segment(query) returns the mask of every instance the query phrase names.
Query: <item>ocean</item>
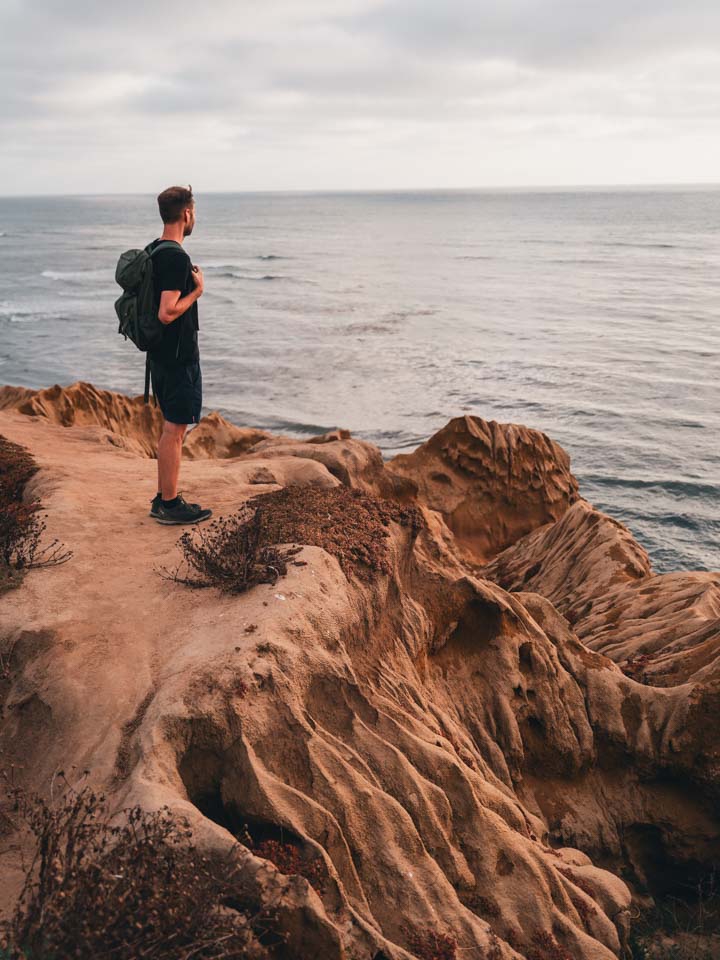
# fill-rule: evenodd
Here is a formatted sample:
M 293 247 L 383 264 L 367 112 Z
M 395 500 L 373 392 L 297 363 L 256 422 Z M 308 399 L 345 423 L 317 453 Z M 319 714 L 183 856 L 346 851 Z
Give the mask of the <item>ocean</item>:
M 205 410 L 216 409 L 234 422 L 305 437 L 340 425 L 379 445 L 386 456 L 414 448 L 453 417 L 464 413 L 539 428 L 565 447 L 585 498 L 627 525 L 649 552 L 656 571 L 720 569 L 720 322 L 720 188 L 640 189 L 313 194 L 197 194 L 197 225 L 185 248 L 205 272 L 205 293 L 199 303 Z M 145 245 L 162 231 L 154 196 L 0 198 L 0 382 L 36 387 L 87 380 L 100 387 L 136 394 L 143 390 L 144 356 L 116 333 L 114 264 L 122 250 Z

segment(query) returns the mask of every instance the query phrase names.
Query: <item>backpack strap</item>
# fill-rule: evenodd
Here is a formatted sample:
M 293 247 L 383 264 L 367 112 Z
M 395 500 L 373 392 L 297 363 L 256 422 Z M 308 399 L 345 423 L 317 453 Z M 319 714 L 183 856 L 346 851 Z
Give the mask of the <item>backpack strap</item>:
M 146 405 L 149 401 L 150 385 L 151 381 L 150 372 L 150 360 L 149 355 L 146 351 L 145 377 L 144 392 L 144 402 Z M 151 258 L 162 248 L 166 248 L 172 245 L 177 245 L 172 241 L 161 241 L 152 251 L 148 251 L 146 246 L 145 250 Z M 155 393 L 153 388 L 153 397 L 155 400 Z
M 174 241 L 162 241 L 151 251 L 148 252 L 146 247 L 146 251 L 150 257 L 154 256 L 161 248 L 166 248 L 170 246 L 178 246 Z
M 149 355 L 146 351 L 145 375 L 144 396 L 144 402 L 146 405 L 149 401 L 150 383 L 150 362 Z M 153 391 L 153 397 L 154 395 L 154 389 Z

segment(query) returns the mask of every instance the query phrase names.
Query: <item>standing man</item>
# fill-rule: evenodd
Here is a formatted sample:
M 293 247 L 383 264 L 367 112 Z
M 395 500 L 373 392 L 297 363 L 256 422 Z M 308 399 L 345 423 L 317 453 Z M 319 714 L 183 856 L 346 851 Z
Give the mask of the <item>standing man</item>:
M 159 305 L 158 316 L 163 326 L 162 342 L 149 355 L 153 391 L 163 415 L 163 430 L 158 446 L 158 491 L 152 502 L 150 515 L 162 524 L 191 524 L 207 519 L 213 512 L 196 504 L 188 504 L 177 491 L 184 436 L 189 424 L 200 422 L 202 401 L 202 383 L 198 344 L 198 300 L 203 292 L 203 274 L 199 267 L 194 266 L 182 246 L 184 238 L 192 233 L 195 222 L 195 203 L 191 188 L 173 186 L 158 195 L 159 210 L 164 226 L 162 236 L 145 248 L 151 253 L 161 242 L 164 246 L 153 256 L 153 276 L 155 300 Z

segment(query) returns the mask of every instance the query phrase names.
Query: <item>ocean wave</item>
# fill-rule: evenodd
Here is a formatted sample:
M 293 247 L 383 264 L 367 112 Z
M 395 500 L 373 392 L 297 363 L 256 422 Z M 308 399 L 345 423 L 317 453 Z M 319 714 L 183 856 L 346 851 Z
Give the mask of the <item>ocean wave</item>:
M 386 320 L 388 321 L 368 322 L 359 322 L 351 324 L 343 330 L 337 330 L 342 335 L 350 334 L 357 335 L 365 335 L 377 333 L 385 333 L 397 326 L 398 321 Z
M 279 255 L 270 254 L 266 255 L 259 255 L 254 258 L 263 261 L 285 260 L 292 259 L 291 258 Z
M 665 242 L 651 242 L 629 241 L 597 241 L 597 246 L 614 247 L 628 247 L 640 249 L 677 249 L 679 245 Z
M 343 335 L 347 333 L 361 335 L 376 333 L 383 333 L 393 330 L 403 323 L 414 317 L 434 316 L 438 311 L 432 308 L 425 309 L 392 311 L 375 320 L 366 319 L 354 322 L 343 328 L 339 326 L 337 332 Z M 334 307 L 331 312 L 334 316 Z
M 656 489 L 681 497 L 706 497 L 716 498 L 720 497 L 720 485 L 687 479 L 681 480 L 652 478 L 648 479 L 618 477 L 603 475 L 584 474 L 581 479 L 585 483 L 591 483 L 600 487 L 617 487 L 625 489 L 649 490 Z
M 655 534 L 681 530 L 700 535 L 710 543 L 714 537 L 714 533 L 720 529 L 720 525 L 711 518 L 704 516 L 700 513 L 676 512 L 661 508 L 648 511 L 645 504 L 624 503 L 622 508 L 612 507 L 610 509 L 598 507 L 626 524 L 634 531 L 642 527 L 651 526 Z
M 82 282 L 101 280 L 106 281 L 112 278 L 112 274 L 108 271 L 103 269 L 92 269 L 94 270 L 65 271 L 45 270 L 40 273 L 42 277 L 55 281 L 61 281 L 73 283 L 84 283 Z
M 291 279 L 280 275 L 274 275 L 268 274 L 260 276 L 256 276 L 234 272 L 229 275 L 237 279 L 253 281 L 269 281 Z
M 259 418 L 255 416 L 256 425 L 261 429 L 267 430 L 271 432 L 277 432 L 301 435 L 302 436 L 318 436 L 324 434 L 333 430 L 338 429 L 337 425 L 330 426 L 313 423 L 280 418 Z
M 230 264 L 208 267 L 204 268 L 204 272 L 209 274 L 215 278 L 235 279 L 252 281 L 293 280 L 294 278 L 278 275 L 267 274 L 263 275 L 255 275 L 242 272 L 242 268 L 236 265 Z
M 63 319 L 57 315 L 40 312 L 6 309 L 8 310 L 0 310 L 0 323 L 32 323 L 55 319 Z
M 547 258 L 542 261 L 544 263 L 562 265 L 583 265 L 594 266 L 606 264 L 606 261 L 598 258 L 574 258 L 570 257 L 566 258 Z

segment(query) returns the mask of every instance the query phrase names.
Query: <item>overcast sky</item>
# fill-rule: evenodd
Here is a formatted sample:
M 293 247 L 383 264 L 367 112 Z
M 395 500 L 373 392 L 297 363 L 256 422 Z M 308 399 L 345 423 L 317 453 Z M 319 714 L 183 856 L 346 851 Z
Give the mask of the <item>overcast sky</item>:
M 716 0 L 379 0 L 148 0 L 138 5 L 100 0 L 0 0 L 0 194 L 155 192 L 171 182 L 191 183 L 196 193 L 213 190 L 372 189 L 489 186 L 720 182 L 720 2 Z

